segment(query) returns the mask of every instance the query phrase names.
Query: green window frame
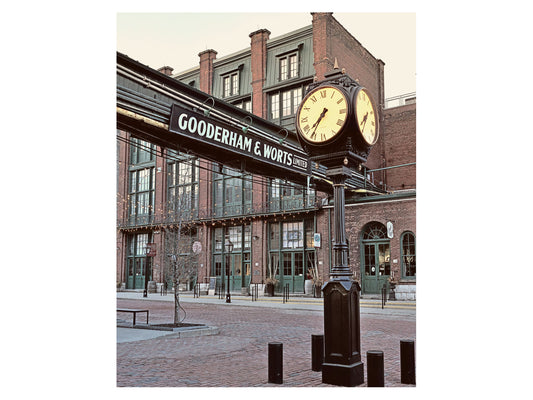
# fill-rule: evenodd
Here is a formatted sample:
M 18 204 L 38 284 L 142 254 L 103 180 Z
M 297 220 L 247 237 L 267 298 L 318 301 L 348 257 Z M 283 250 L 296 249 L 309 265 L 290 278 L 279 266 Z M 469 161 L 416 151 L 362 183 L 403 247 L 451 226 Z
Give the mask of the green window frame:
M 413 232 L 407 231 L 401 234 L 401 257 L 402 279 L 416 279 L 416 238 Z
M 220 217 L 240 215 L 244 215 L 252 213 L 252 176 L 248 174 L 244 174 L 224 166 L 220 172 L 220 164 L 215 164 L 213 174 L 213 208 L 215 216 Z
M 308 208 L 313 206 L 315 202 L 316 192 L 314 189 L 276 178 L 271 178 L 269 181 L 269 186 L 268 191 L 269 195 L 268 206 L 270 212 L 295 210 Z
M 135 138 L 131 138 L 130 153 L 130 164 L 135 165 L 142 164 L 155 161 L 155 145 L 147 141 Z
M 167 214 L 170 220 L 190 220 L 198 217 L 199 198 L 198 194 L 199 186 L 199 162 L 197 158 L 183 155 L 176 152 L 170 152 L 169 154 L 173 159 L 167 161 Z
M 129 201 L 129 220 L 130 224 L 146 224 L 151 222 L 154 214 L 155 192 L 155 168 L 152 167 L 129 170 L 129 193 L 128 197 Z

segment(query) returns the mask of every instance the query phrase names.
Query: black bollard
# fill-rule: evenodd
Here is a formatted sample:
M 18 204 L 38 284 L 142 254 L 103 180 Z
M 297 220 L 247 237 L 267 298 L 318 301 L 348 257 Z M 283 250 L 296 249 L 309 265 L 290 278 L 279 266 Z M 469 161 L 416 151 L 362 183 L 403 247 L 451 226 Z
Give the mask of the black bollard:
M 375 350 L 368 350 L 367 353 L 367 377 L 368 387 L 384 387 L 384 360 L 383 351 Z
M 282 352 L 283 348 L 283 344 L 278 342 L 268 343 L 268 382 L 270 383 L 283 384 L 283 356 Z
M 415 353 L 414 340 L 400 340 L 400 351 L 401 373 L 401 383 L 406 384 L 415 384 Z
M 324 335 L 312 335 L 312 371 L 322 371 L 322 366 L 324 359 Z

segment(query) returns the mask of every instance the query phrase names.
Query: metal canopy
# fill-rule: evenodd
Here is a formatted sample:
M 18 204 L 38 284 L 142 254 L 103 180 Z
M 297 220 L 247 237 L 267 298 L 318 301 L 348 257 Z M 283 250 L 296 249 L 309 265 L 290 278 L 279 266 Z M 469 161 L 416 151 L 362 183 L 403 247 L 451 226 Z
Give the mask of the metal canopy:
M 310 182 L 316 190 L 332 194 L 332 182 L 326 179 L 325 167 L 309 161 L 309 157 L 301 148 L 297 140 L 296 134 L 282 127 L 209 95 L 134 60 L 123 54 L 117 52 L 117 128 L 128 132 L 137 137 L 163 147 L 186 152 L 236 168 L 249 173 L 281 178 L 305 186 Z M 176 126 L 176 122 L 171 120 L 172 105 L 182 110 L 187 110 L 193 115 L 203 116 L 214 124 L 228 127 L 249 139 L 264 146 L 273 147 L 290 154 L 296 159 L 307 160 L 309 164 L 308 171 L 263 159 L 254 155 L 253 151 L 248 154 L 241 151 L 233 151 L 229 148 L 220 148 L 207 141 L 168 130 L 171 125 Z M 353 190 L 362 189 L 368 194 L 386 193 L 366 180 L 362 174 L 352 170 L 352 176 L 347 179 L 346 187 Z

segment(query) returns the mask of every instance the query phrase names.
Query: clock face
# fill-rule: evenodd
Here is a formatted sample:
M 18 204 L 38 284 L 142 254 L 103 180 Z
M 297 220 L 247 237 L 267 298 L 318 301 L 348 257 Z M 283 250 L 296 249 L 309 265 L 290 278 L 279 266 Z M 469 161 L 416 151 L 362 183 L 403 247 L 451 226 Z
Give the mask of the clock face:
M 378 126 L 377 115 L 371 99 L 368 93 L 365 89 L 360 89 L 356 97 L 356 119 L 359 130 L 363 138 L 367 144 L 372 145 L 377 141 L 378 135 Z
M 315 89 L 306 95 L 299 107 L 296 121 L 296 125 L 300 136 L 310 143 L 320 144 L 331 140 L 339 134 L 347 122 L 348 108 L 346 96 L 337 88 L 330 86 L 323 86 Z

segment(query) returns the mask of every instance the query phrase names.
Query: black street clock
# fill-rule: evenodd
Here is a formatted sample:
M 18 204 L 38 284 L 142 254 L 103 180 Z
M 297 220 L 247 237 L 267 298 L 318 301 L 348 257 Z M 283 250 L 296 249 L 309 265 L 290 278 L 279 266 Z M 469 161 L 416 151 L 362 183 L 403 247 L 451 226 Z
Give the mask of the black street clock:
M 369 91 L 339 69 L 325 74 L 325 80 L 309 85 L 308 90 L 298 108 L 295 123 L 299 141 L 305 151 L 310 155 L 311 159 L 328 165 L 338 164 L 339 159 L 346 165 L 357 166 L 366 162 L 370 149 L 377 141 L 379 137 L 379 118 L 377 108 Z
M 334 141 L 342 131 L 348 121 L 349 105 L 348 94 L 341 88 L 328 85 L 323 85 L 309 92 L 302 101 L 297 113 L 297 120 L 296 124 L 300 137 L 306 142 L 313 145 L 318 145 L 328 143 Z

